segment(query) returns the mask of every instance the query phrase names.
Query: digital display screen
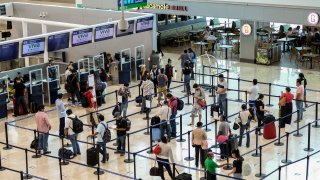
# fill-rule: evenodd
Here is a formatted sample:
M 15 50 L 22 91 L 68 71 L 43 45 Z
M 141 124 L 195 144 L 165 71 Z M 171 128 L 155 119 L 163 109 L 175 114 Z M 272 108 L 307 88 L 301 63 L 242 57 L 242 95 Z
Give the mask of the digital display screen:
M 119 37 L 128 35 L 133 34 L 134 30 L 134 20 L 129 20 L 128 22 L 129 26 L 127 30 L 125 31 L 120 31 L 119 29 L 117 24 L 116 37 Z
M 109 25 L 100 26 L 96 27 L 95 30 L 95 42 L 109 39 L 112 39 L 114 34 L 114 24 L 107 24 Z
M 22 57 L 35 55 L 44 53 L 45 45 L 45 38 L 38 38 L 36 39 L 24 40 L 22 44 Z
M 72 32 L 72 46 L 77 46 L 85 44 L 92 43 L 92 28 L 88 28 L 88 29 L 79 30 L 75 31 Z
M 6 15 L 6 6 L 4 5 L 0 5 L 0 15 Z
M 70 33 L 64 33 L 62 34 L 52 35 L 48 37 L 48 50 L 49 52 L 58 50 L 62 49 L 69 48 L 69 41 Z
M 12 43 L 0 45 L 0 61 L 4 61 L 9 60 L 17 59 L 19 54 L 19 42 L 15 42 L 13 43 Z
M 143 18 L 140 19 L 137 19 L 136 26 L 136 33 L 147 31 L 149 31 L 153 29 L 153 16 L 149 17 Z

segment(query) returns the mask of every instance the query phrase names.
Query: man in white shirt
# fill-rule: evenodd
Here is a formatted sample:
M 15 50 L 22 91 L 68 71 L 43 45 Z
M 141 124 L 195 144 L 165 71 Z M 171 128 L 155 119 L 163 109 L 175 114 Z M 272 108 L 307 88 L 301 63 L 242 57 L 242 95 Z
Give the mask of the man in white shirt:
M 259 88 L 257 84 L 257 82 L 258 84 L 257 79 L 253 79 L 252 84 L 253 82 L 253 86 L 249 89 L 248 89 L 247 93 L 249 94 L 249 105 L 251 108 L 255 106 L 256 101 L 258 98 Z
M 147 76 L 147 78 L 143 80 L 142 85 L 141 83 L 141 87 L 143 94 L 142 104 L 141 109 L 141 113 L 143 113 L 147 111 L 150 113 L 151 108 L 147 108 L 146 106 L 146 102 L 147 100 L 151 102 L 152 105 L 152 95 L 154 88 L 155 88 L 153 83 L 150 79 L 150 76 Z
M 227 95 L 227 83 L 225 79 L 223 74 L 220 74 L 219 76 L 219 80 L 217 88 L 216 94 L 218 94 L 218 103 L 220 108 L 219 108 L 220 110 L 220 114 L 225 115 L 226 115 L 227 108 L 226 105 L 227 101 L 226 103 Z
M 66 112 L 67 116 L 65 119 L 65 124 L 64 133 L 65 135 L 71 142 L 73 150 L 73 157 L 74 157 L 81 154 L 80 152 L 79 143 L 77 141 L 77 135 L 73 130 L 73 121 L 76 117 L 77 119 L 76 115 L 72 114 L 72 110 L 70 109 L 69 108 Z
M 56 107 L 59 119 L 60 119 L 59 126 L 59 136 L 62 137 L 64 136 L 65 121 L 66 113 L 66 103 L 65 105 L 63 101 L 62 102 L 63 93 L 62 95 L 61 93 L 57 95 L 57 98 L 55 102 Z
M 161 121 L 160 129 L 161 131 L 161 137 L 164 136 L 165 132 L 166 132 L 169 142 L 170 140 L 171 132 L 170 119 L 171 113 L 171 109 L 168 105 L 168 102 L 166 101 L 164 101 L 160 103 L 161 105 L 158 112 L 157 113 L 157 117 L 158 115 Z

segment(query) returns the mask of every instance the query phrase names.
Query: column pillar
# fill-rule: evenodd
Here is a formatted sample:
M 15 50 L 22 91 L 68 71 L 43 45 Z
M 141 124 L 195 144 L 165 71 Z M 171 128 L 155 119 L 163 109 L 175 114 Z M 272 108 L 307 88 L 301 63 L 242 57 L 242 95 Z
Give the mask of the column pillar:
M 22 22 L 22 25 L 23 37 L 28 37 L 28 26 L 27 22 Z M 29 57 L 24 57 L 25 61 L 25 67 L 28 67 L 30 64 Z
M 44 56 L 43 54 L 44 62 L 45 63 L 47 63 L 49 58 L 48 53 L 48 47 L 49 46 L 45 45 Z M 42 34 L 46 34 L 47 32 L 47 25 L 43 24 L 41 25 L 42 27 Z
M 251 34 L 249 35 L 244 35 L 241 31 L 240 36 L 240 62 L 242 62 L 255 63 L 256 53 L 256 41 L 257 37 L 256 32 L 256 22 L 254 21 L 252 21 L 240 20 L 241 28 L 243 24 L 249 24 L 251 27 Z

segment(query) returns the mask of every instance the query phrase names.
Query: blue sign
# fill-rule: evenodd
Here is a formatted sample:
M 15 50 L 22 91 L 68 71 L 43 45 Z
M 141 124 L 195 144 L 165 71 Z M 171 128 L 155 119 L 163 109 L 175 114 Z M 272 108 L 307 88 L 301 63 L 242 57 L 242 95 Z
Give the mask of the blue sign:
M 62 34 L 52 35 L 48 37 L 48 50 L 49 52 L 58 50 L 62 49 L 69 48 L 69 33 L 64 33 Z
M 147 5 L 147 0 L 124 0 L 124 4 L 126 10 L 127 9 L 135 8 Z M 121 7 L 121 0 L 118 0 L 118 8 L 120 11 Z
M 12 43 L 0 45 L 0 61 L 13 60 L 18 58 L 19 48 L 19 42 L 16 42 Z
M 22 44 L 22 57 L 35 55 L 44 53 L 45 45 L 45 38 L 38 38 L 36 39 L 24 40 Z

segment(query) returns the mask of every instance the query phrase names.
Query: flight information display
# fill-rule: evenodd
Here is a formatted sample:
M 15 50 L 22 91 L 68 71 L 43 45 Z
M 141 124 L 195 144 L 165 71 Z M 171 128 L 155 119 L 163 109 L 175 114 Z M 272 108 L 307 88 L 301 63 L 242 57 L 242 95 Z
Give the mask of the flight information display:
M 58 50 L 62 49 L 69 48 L 69 41 L 70 33 L 68 32 L 69 33 L 64 33 L 60 34 L 52 35 L 48 37 L 48 50 L 49 52 Z
M 13 43 L 12 43 L 0 45 L 0 61 L 4 61 L 9 60 L 17 59 L 19 55 L 19 42 L 15 42 Z
M 153 16 L 149 17 L 143 18 L 140 19 L 137 19 L 136 26 L 136 33 L 147 31 L 149 31 L 153 29 Z
M 36 39 L 24 40 L 22 44 L 22 57 L 35 55 L 44 53 L 45 45 L 45 38 L 38 38 Z
M 109 24 L 107 25 L 99 26 L 95 28 L 95 42 L 109 39 L 112 39 L 114 34 L 114 24 Z
M 72 32 L 72 46 L 77 46 L 85 44 L 92 43 L 92 28 L 88 28 L 88 29 L 79 30 L 75 31 Z
M 128 35 L 133 34 L 134 30 L 134 20 L 129 20 L 128 22 L 129 26 L 127 30 L 125 31 L 120 31 L 119 29 L 117 24 L 116 37 L 119 37 Z

